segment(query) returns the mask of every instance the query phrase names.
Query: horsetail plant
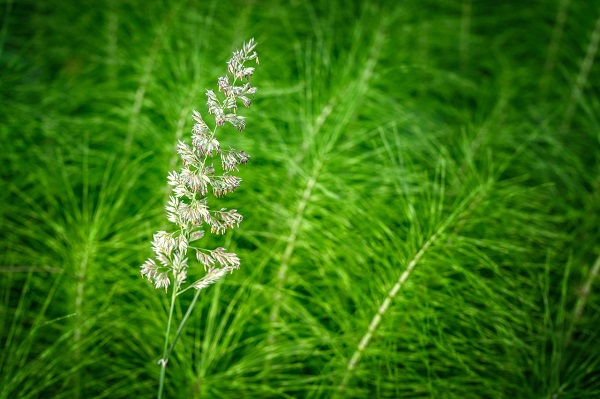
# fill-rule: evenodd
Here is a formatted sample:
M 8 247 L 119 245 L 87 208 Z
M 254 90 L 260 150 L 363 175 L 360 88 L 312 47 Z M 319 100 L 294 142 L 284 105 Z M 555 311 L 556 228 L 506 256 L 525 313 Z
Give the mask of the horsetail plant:
M 192 146 L 180 140 L 176 149 L 182 161 L 183 167 L 180 172 L 172 171 L 168 173 L 168 182 L 173 192 L 166 207 L 167 219 L 178 227 L 174 232 L 158 231 L 152 240 L 152 248 L 156 256 L 147 260 L 141 267 L 141 274 L 153 283 L 157 289 L 163 288 L 167 291 L 172 284 L 171 299 L 163 356 L 158 362 L 161 368 L 158 392 L 158 398 L 162 398 L 167 363 L 170 355 L 195 305 L 201 290 L 216 282 L 240 266 L 240 260 L 236 254 L 221 247 L 210 249 L 200 247 L 198 243 L 205 233 L 205 226 L 210 227 L 210 233 L 221 235 L 229 229 L 239 225 L 243 218 L 235 209 L 225 209 L 213 210 L 209 208 L 209 190 L 218 199 L 240 187 L 241 179 L 231 173 L 238 170 L 238 165 L 247 163 L 250 157 L 246 152 L 230 148 L 225 151 L 215 136 L 218 128 L 228 123 L 241 132 L 246 127 L 245 118 L 237 114 L 238 102 L 249 108 L 257 89 L 248 82 L 255 69 L 244 64 L 248 61 L 259 62 L 255 49 L 256 43 L 251 39 L 229 59 L 226 75 L 218 79 L 219 94 L 210 89 L 206 91 L 208 111 L 215 119 L 214 128 L 210 128 L 199 112 L 194 110 L 192 116 L 195 122 L 192 131 Z M 176 297 L 191 288 L 196 290 L 194 297 L 170 345 L 169 341 Z M 187 253 L 192 251 L 199 264 L 203 266 L 206 275 L 188 285 L 188 269 L 191 265 Z M 222 171 L 220 175 L 210 161 L 219 157 Z

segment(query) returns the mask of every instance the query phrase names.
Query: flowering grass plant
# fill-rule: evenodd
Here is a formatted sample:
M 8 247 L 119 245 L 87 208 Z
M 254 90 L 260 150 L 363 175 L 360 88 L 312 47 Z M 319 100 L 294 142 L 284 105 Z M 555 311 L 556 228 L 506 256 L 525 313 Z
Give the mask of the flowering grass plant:
M 239 225 L 244 218 L 234 209 L 224 209 L 214 210 L 209 207 L 209 191 L 218 199 L 240 187 L 241 179 L 233 174 L 241 164 L 246 164 L 250 157 L 246 152 L 232 148 L 223 149 L 216 135 L 217 129 L 228 123 L 241 132 L 246 128 L 245 118 L 237 114 L 238 102 L 249 108 L 257 89 L 248 82 L 255 69 L 244 64 L 249 61 L 259 62 L 255 49 L 256 43 L 251 38 L 240 50 L 236 51 L 228 62 L 227 74 L 217 80 L 221 97 L 211 89 L 206 92 L 208 111 L 214 118 L 214 128 L 210 128 L 199 112 L 194 110 L 192 116 L 195 122 L 192 131 L 192 145 L 179 141 L 177 151 L 184 166 L 179 172 L 171 171 L 167 178 L 173 192 L 166 207 L 167 219 L 178 227 L 173 232 L 157 231 L 151 244 L 156 258 L 149 258 L 141 267 L 141 274 L 146 277 L 158 288 L 168 289 L 172 284 L 170 308 L 163 355 L 158 362 L 161 366 L 158 398 L 162 397 L 166 367 L 171 352 L 197 300 L 200 291 L 239 268 L 240 260 L 236 254 L 221 247 L 210 249 L 201 247 L 199 243 L 208 227 L 213 234 L 222 235 L 229 229 Z M 197 290 L 194 298 L 173 340 L 169 346 L 175 301 L 177 296 L 192 288 Z M 189 252 L 193 254 L 206 273 L 202 278 L 188 284 Z M 221 171 L 216 170 L 210 161 L 220 158 Z

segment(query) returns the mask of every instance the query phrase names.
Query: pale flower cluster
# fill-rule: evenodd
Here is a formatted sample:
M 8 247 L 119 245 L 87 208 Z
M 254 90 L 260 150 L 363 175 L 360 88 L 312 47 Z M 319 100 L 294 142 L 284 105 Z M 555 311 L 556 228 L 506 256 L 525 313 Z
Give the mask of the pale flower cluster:
M 228 209 L 213 210 L 209 208 L 207 195 L 211 192 L 217 198 L 234 191 L 241 184 L 241 179 L 230 172 L 238 171 L 238 165 L 247 163 L 250 157 L 247 153 L 231 148 L 223 150 L 215 135 L 217 128 L 228 123 L 238 130 L 243 131 L 246 126 L 245 118 L 237 114 L 238 100 L 246 107 L 250 106 L 257 89 L 250 84 L 249 79 L 255 68 L 245 66 L 246 62 L 253 60 L 258 64 L 254 40 L 250 39 L 241 50 L 236 51 L 228 62 L 227 75 L 218 79 L 219 95 L 210 89 L 206 92 L 208 111 L 215 119 L 215 126 L 212 131 L 199 112 L 193 111 L 192 116 L 195 122 L 192 131 L 192 146 L 180 140 L 176 149 L 182 161 L 183 167 L 179 172 L 171 171 L 168 175 L 168 183 L 172 188 L 173 195 L 169 199 L 166 210 L 168 220 L 179 227 L 176 232 L 157 231 L 151 244 L 156 257 L 147 260 L 141 267 L 141 274 L 154 283 L 155 287 L 168 289 L 173 281 L 177 292 L 187 280 L 189 265 L 188 252 L 195 252 L 195 256 L 206 272 L 203 277 L 191 284 L 193 288 L 202 289 L 217 281 L 229 272 L 239 268 L 240 261 L 235 253 L 227 252 L 224 248 L 206 249 L 195 245 L 205 234 L 204 226 L 210 227 L 210 232 L 216 234 L 224 234 L 228 229 L 239 225 L 243 218 L 235 209 Z M 219 175 L 210 160 L 219 157 L 222 171 Z

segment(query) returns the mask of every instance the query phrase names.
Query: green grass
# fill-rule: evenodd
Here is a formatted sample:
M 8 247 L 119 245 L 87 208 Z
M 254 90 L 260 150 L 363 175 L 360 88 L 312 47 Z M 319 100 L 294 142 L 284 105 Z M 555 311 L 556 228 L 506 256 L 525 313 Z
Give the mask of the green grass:
M 5 0 L 0 2 L 0 178 L 0 398 L 109 398 L 151 397 L 156 394 L 170 296 L 140 277 L 139 266 L 151 254 L 150 241 L 155 230 L 168 227 L 163 207 L 168 197 L 167 172 L 177 168 L 176 140 L 190 137 L 192 109 L 204 110 L 204 88 L 213 88 L 233 50 L 254 36 L 261 63 L 252 82 L 259 88 L 243 133 L 225 129 L 221 141 L 252 154 L 239 190 L 220 201 L 245 215 L 240 228 L 206 244 L 234 250 L 242 260 L 241 269 L 203 293 L 167 367 L 165 397 L 372 398 L 594 398 L 600 396 L 600 314 L 597 276 L 600 266 L 600 76 L 598 46 L 600 8 L 591 1 L 489 2 L 462 1 L 348 2 L 99 1 L 86 9 L 78 4 Z M 183 295 L 174 315 L 180 321 L 193 295 Z

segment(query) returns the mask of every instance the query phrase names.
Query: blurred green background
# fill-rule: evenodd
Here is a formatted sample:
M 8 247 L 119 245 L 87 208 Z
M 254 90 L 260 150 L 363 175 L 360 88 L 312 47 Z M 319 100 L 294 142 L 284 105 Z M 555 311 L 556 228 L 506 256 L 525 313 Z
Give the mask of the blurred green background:
M 236 192 L 210 204 L 236 208 L 245 218 L 239 229 L 220 237 L 205 237 L 206 247 L 223 246 L 239 255 L 243 267 L 203 293 L 167 368 L 166 398 L 439 398 L 600 398 L 600 319 L 597 275 L 600 268 L 600 67 L 600 3 L 593 1 L 220 1 L 37 1 L 1 0 L 0 5 L 0 363 L 0 398 L 115 398 L 152 397 L 156 393 L 169 296 L 140 277 L 139 266 L 150 255 L 153 232 L 170 227 L 163 209 L 169 194 L 166 173 L 181 167 L 175 150 L 177 139 L 190 140 L 193 108 L 205 114 L 205 88 L 215 89 L 232 51 L 254 36 L 261 63 L 252 80 L 258 91 L 243 133 L 223 128 L 221 142 L 251 154 L 251 161 L 240 173 L 244 183 Z M 174 316 L 180 320 L 193 294 L 183 295 Z

